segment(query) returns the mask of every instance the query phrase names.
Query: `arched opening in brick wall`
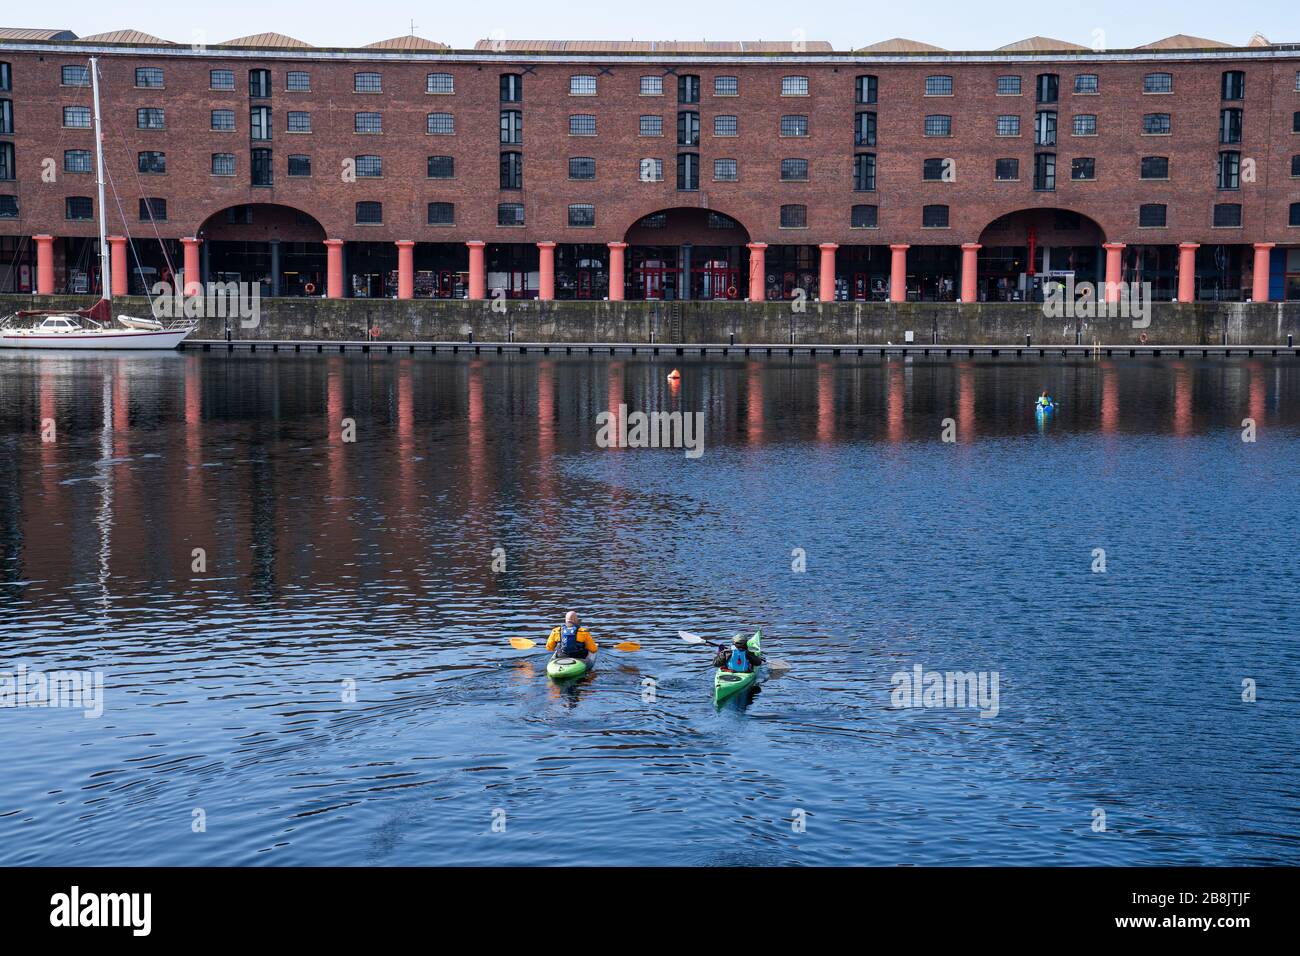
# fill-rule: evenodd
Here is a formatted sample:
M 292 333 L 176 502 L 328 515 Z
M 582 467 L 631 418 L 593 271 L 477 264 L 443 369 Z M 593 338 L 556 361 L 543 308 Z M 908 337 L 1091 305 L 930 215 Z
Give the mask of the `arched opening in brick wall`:
M 987 225 L 980 235 L 978 258 L 978 298 L 983 301 L 1040 301 L 1047 283 L 1065 280 L 1072 276 L 1076 282 L 1097 282 L 1105 279 L 1104 230 L 1096 221 L 1080 213 L 1060 208 L 1049 207 L 1020 210 L 1003 215 Z
M 198 234 L 204 281 L 260 283 L 262 296 L 323 296 L 326 289 L 326 231 L 313 216 L 290 206 L 266 203 L 233 205 L 216 212 L 205 220 Z
M 678 207 L 659 210 L 638 218 L 625 232 L 626 251 L 625 294 L 628 299 L 653 300 L 698 299 L 745 299 L 748 288 L 748 230 L 735 218 L 714 210 Z

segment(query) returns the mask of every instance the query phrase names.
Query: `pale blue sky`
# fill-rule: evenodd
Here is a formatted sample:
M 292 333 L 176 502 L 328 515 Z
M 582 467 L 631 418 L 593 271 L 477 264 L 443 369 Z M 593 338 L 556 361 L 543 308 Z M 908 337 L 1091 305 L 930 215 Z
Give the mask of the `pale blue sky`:
M 499 0 L 468 4 L 414 2 L 410 0 L 317 0 L 313 3 L 230 0 L 165 7 L 152 0 L 67 0 L 55 6 L 9 3 L 0 15 L 0 26 L 66 28 L 82 36 L 130 27 L 182 43 L 204 38 L 209 44 L 265 30 L 285 33 L 317 46 L 355 46 L 409 32 L 412 18 L 418 34 L 462 49 L 485 37 L 564 39 L 792 39 L 799 30 L 807 40 L 828 40 L 838 49 L 847 49 L 902 35 L 954 50 L 989 49 L 1036 33 L 1092 46 L 1096 30 L 1104 31 L 1104 48 L 1130 47 L 1178 32 L 1243 44 L 1257 31 L 1275 42 L 1300 42 L 1300 0 L 1184 0 L 1175 4 L 1153 0 L 1094 0 L 1085 4 L 1030 0 L 898 0 L 892 3 L 865 3 L 842 0 L 750 0 L 744 3 L 691 0 Z

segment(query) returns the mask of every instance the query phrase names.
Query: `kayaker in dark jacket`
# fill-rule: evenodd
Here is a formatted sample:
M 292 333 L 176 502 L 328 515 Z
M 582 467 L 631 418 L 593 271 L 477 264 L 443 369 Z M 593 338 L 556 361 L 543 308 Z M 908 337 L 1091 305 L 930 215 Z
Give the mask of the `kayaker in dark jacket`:
M 577 659 L 587 659 L 589 654 L 593 660 L 599 647 L 588 630 L 580 625 L 577 612 L 571 611 L 566 614 L 564 626 L 553 629 L 548 639 L 546 647 L 548 651 L 554 651 L 558 657 L 569 657 Z
M 750 650 L 747 645 L 748 639 L 742 635 L 737 635 L 730 646 L 726 644 L 720 644 L 714 659 L 713 666 L 742 674 L 751 671 L 763 662 L 763 656 Z

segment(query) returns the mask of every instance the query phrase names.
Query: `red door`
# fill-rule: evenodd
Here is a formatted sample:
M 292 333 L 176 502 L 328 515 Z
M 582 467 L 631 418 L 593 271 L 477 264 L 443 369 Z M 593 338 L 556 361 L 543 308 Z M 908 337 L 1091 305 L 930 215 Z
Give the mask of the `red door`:
M 590 299 L 592 296 L 592 275 L 590 270 L 579 270 L 577 276 L 577 286 L 576 295 L 578 299 Z

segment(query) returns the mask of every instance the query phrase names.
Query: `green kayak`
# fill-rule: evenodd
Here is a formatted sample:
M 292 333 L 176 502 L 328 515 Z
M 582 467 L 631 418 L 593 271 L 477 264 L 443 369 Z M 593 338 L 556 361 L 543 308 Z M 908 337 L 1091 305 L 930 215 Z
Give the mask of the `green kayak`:
M 720 703 L 755 684 L 757 677 L 757 668 L 748 672 L 738 673 L 721 668 L 717 668 L 715 672 L 714 691 L 715 703 Z M 748 649 L 755 653 L 761 653 L 761 630 L 753 635 L 747 642 Z
M 590 668 L 587 660 L 567 657 L 554 657 L 548 661 L 546 669 L 549 677 L 558 680 L 565 680 L 579 677 L 587 673 Z

